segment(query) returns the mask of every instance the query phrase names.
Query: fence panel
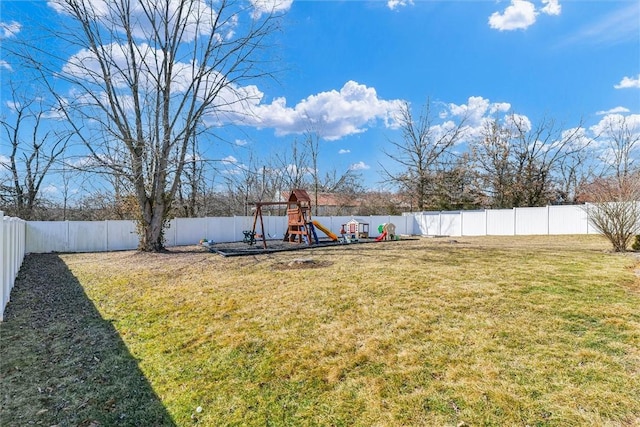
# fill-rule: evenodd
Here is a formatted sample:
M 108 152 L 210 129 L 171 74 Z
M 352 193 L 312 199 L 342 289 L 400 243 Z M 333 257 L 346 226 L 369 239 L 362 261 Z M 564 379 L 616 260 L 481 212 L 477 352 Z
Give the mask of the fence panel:
M 215 218 L 215 224 L 209 228 L 209 233 L 213 236 L 213 240 L 217 242 L 228 242 L 239 241 L 243 239 L 242 231 L 244 230 L 245 218 L 247 217 L 228 217 L 226 218 Z
M 72 221 L 67 223 L 68 229 L 68 242 L 67 251 L 72 252 L 98 252 L 107 250 L 107 223 L 104 221 Z
M 63 252 L 68 252 L 69 248 L 68 243 L 68 235 L 69 227 L 67 221 L 28 221 L 26 237 L 27 247 L 26 251 L 36 253 Z
M 424 235 L 431 235 L 431 236 L 440 234 L 440 212 L 423 212 L 415 215 L 417 228 L 418 229 L 414 230 L 415 234 Z
M 9 217 L 5 217 L 3 212 L 0 210 L 0 321 L 4 320 L 4 311 L 10 299 L 11 291 L 15 283 L 16 277 L 24 259 L 26 246 L 25 242 L 26 238 L 26 222 L 18 218 Z
M 440 212 L 440 231 L 438 234 L 442 235 L 455 236 L 462 236 L 462 223 L 461 212 L 457 211 L 453 211 L 449 212 Z
M 499 209 L 497 210 L 487 210 L 487 235 L 515 235 L 515 224 L 514 209 Z
M 138 247 L 139 239 L 136 229 L 136 225 L 134 221 L 128 220 L 106 220 L 107 244 L 107 250 L 111 251 L 136 249 Z
M 547 207 L 526 207 L 522 208 L 515 208 L 515 235 L 545 235 L 549 233 L 549 227 L 548 216 L 549 212 Z
M 173 221 L 173 230 L 175 233 L 174 241 L 176 246 L 187 245 L 195 245 L 202 239 L 207 238 L 207 232 L 208 222 L 207 218 L 175 218 Z
M 558 235 L 563 234 L 585 234 L 589 233 L 589 225 L 588 216 L 584 206 L 549 206 L 549 233 Z
M 486 211 L 482 210 L 483 211 L 461 211 L 461 235 L 466 236 L 479 236 L 486 235 L 487 233 Z

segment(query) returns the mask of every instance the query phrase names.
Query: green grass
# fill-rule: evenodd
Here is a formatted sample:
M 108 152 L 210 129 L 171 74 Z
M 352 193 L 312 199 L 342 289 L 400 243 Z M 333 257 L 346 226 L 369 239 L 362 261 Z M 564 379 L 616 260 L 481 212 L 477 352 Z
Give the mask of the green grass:
M 168 254 L 115 253 L 107 254 L 68 254 L 60 256 L 100 316 L 92 321 L 111 324 L 126 347 L 124 358 L 137 362 L 127 371 L 144 379 L 149 410 L 160 425 L 167 414 L 176 425 L 402 426 L 406 425 L 533 426 L 640 426 L 640 281 L 634 273 L 638 258 L 607 253 L 607 242 L 595 236 L 522 237 L 433 239 L 327 248 L 310 251 L 227 259 L 191 248 Z M 18 382 L 5 380 L 20 358 L 11 350 L 16 311 L 12 309 L 2 328 L 2 356 L 14 359 L 2 362 L 1 393 L 29 396 Z M 0 425 L 11 425 L 17 410 L 4 402 Z M 141 413 L 127 418 L 131 425 L 150 425 Z M 290 264 L 295 258 L 311 258 L 314 263 Z M 84 417 L 102 423 L 99 410 Z M 161 401 L 166 414 L 157 411 L 156 402 Z

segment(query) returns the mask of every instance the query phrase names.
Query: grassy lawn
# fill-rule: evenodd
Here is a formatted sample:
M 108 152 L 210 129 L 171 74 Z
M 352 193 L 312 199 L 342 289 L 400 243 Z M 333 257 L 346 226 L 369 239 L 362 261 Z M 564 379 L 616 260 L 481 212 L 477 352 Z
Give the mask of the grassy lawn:
M 44 425 L 125 425 L 456 426 L 640 426 L 640 285 L 638 257 L 608 253 L 608 243 L 597 236 L 427 239 L 340 247 L 227 259 L 195 247 L 177 249 L 167 254 L 118 253 L 29 255 L 0 328 L 0 425 L 26 425 L 25 420 Z M 57 266 L 56 274 L 38 272 L 47 262 Z M 66 296 L 53 304 L 51 294 Z

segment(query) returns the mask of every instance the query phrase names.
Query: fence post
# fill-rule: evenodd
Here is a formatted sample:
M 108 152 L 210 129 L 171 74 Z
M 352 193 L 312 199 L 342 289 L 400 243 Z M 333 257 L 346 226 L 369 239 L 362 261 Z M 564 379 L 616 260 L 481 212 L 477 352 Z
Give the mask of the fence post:
M 547 217 L 546 215 L 547 231 L 547 235 L 551 234 L 550 233 L 550 206 L 548 205 L 546 205 L 546 209 Z
M 5 251 L 4 234 L 4 212 L 0 210 L 0 321 L 3 320 L 4 309 L 8 301 L 7 285 L 5 278 L 5 258 L 7 255 Z
M 65 220 L 66 230 L 66 239 L 64 247 L 65 247 L 65 251 L 74 252 L 75 252 L 77 248 L 71 248 L 70 233 L 70 224 L 69 220 Z
M 104 243 L 105 251 L 108 252 L 109 252 L 109 220 L 105 220 L 105 228 Z
M 12 217 L 9 220 L 9 242 L 11 250 L 9 252 L 9 272 L 10 276 L 9 285 L 9 290 L 11 290 L 13 286 L 17 272 L 16 265 L 16 235 L 16 218 Z

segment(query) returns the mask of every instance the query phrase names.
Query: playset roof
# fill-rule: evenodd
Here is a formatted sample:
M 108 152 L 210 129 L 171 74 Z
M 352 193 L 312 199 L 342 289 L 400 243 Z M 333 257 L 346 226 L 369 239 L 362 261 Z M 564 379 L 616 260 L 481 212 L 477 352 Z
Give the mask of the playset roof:
M 302 201 L 311 203 L 311 199 L 309 195 L 305 190 L 301 189 L 293 189 L 290 194 L 289 197 L 288 201 L 291 202 L 298 202 Z

